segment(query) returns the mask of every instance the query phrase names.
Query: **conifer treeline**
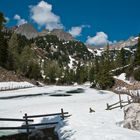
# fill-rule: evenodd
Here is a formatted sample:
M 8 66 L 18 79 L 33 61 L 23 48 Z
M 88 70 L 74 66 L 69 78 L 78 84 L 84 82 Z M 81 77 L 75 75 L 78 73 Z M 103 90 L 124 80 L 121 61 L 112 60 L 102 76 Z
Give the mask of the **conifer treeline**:
M 3 32 L 4 24 L 6 22 L 2 13 L 0 13 L 0 66 L 6 69 L 10 70 L 15 71 L 15 73 L 26 77 L 32 79 L 38 80 L 42 80 L 49 84 L 71 84 L 75 83 L 82 84 L 85 82 L 89 81 L 92 83 L 92 87 L 97 87 L 101 89 L 111 88 L 114 84 L 113 74 L 121 74 L 122 72 L 126 72 L 128 77 L 134 75 L 135 79 L 140 80 L 140 40 L 139 38 L 138 48 L 135 55 L 123 49 L 119 50 L 109 50 L 109 45 L 107 45 L 106 50 L 101 56 L 95 56 L 89 52 L 84 44 L 80 42 L 76 41 L 71 41 L 67 42 L 59 40 L 56 36 L 50 36 L 48 35 L 44 37 L 39 37 L 35 39 L 28 40 L 25 36 L 23 36 L 10 32 Z M 74 65 L 71 69 L 68 65 L 70 62 L 70 55 L 74 57 L 76 61 L 75 60 Z M 127 65 L 129 66 L 124 69 L 118 69 L 123 67 Z M 57 46 L 57 52 L 55 47 L 55 46 Z M 113 69 L 116 69 L 116 70 L 112 72 Z

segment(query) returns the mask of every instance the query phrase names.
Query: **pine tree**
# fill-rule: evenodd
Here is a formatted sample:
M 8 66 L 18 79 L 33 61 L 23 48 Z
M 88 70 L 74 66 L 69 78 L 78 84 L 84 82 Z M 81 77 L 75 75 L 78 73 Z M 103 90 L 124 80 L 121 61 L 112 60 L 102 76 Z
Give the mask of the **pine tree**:
M 122 67 L 126 65 L 126 53 L 123 47 L 117 54 L 116 59 L 116 67 Z
M 28 71 L 25 76 L 31 79 L 33 79 L 37 80 L 41 78 L 41 75 L 40 68 L 37 62 L 32 61 L 32 62 L 29 63 L 28 67 Z
M 4 26 L 4 24 L 6 21 L 4 17 L 3 13 L 0 12 L 0 66 L 1 66 L 5 68 L 6 68 L 7 64 L 8 59 L 7 61 L 8 51 L 8 46 L 7 41 L 4 36 L 4 32 L 3 34 L 2 30 Z
M 58 78 L 59 79 L 62 75 L 62 70 L 60 66 L 57 61 L 53 61 L 55 60 L 51 61 L 52 60 L 46 62 L 45 61 L 44 68 L 44 73 L 46 77 L 45 80 L 47 83 L 52 84 L 56 83 L 56 78 Z
M 98 72 L 97 70 L 95 78 L 96 86 L 101 89 L 106 89 L 111 88 L 114 84 L 114 80 L 111 74 L 110 73 L 111 68 L 110 65 L 111 60 L 110 62 L 109 49 L 109 44 L 107 47 L 106 54 L 100 58 L 100 61 L 98 63 Z
M 89 81 L 92 83 L 96 82 L 95 81 L 95 70 L 94 66 L 91 66 L 90 70 L 89 71 Z
M 0 31 L 3 29 L 4 25 L 5 22 L 6 24 L 6 18 L 5 20 L 4 16 L 2 12 L 0 12 Z
M 4 37 L 4 36 L 2 32 L 0 32 L 0 66 L 1 66 L 5 68 L 7 67 L 8 57 L 7 59 L 8 55 L 8 46 L 7 41 Z
M 135 54 L 134 63 L 136 66 L 138 66 L 136 65 L 140 66 L 140 35 L 139 35 L 137 49 Z
M 8 59 L 7 61 L 8 53 L 8 46 L 7 41 L 4 36 L 4 32 L 3 34 L 2 30 L 4 26 L 4 24 L 6 21 L 4 17 L 3 13 L 0 12 L 0 66 L 4 67 L 5 69 L 7 65 L 7 63 Z

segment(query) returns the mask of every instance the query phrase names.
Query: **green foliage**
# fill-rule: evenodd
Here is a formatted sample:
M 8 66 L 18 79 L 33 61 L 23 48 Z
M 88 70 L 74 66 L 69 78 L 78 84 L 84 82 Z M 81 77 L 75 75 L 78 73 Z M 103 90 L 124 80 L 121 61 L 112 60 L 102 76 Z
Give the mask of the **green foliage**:
M 16 64 L 16 71 L 20 74 L 29 78 L 32 79 L 39 80 L 37 79 L 41 78 L 40 68 L 38 64 L 39 64 L 37 58 L 37 57 L 34 52 L 30 47 L 31 46 L 25 46 L 21 54 L 17 56 L 15 57 L 17 57 Z
M 136 66 L 138 66 L 136 65 L 140 66 L 140 35 L 139 35 L 137 49 L 135 54 L 134 63 Z
M 125 58 L 126 55 L 125 50 L 123 48 L 119 51 L 118 52 L 116 58 L 116 65 L 117 67 L 121 67 L 126 65 L 126 56 Z
M 62 84 L 66 84 L 70 85 L 74 83 L 75 79 L 75 72 L 71 69 L 70 69 L 67 67 L 64 71 L 64 76 L 61 78 L 60 83 Z
M 44 68 L 44 73 L 46 77 L 45 80 L 45 82 L 50 83 L 48 84 L 56 83 L 58 77 L 58 80 L 62 75 L 62 69 L 58 63 L 58 62 L 53 60 L 52 62 L 51 60 L 46 62 L 45 61 Z
M 111 58 L 109 52 L 109 46 L 107 46 L 106 54 L 100 58 L 100 62 L 99 60 L 96 60 L 96 64 L 97 68 L 95 69 L 97 69 L 95 75 L 96 73 L 95 78 L 95 82 L 97 87 L 101 89 L 107 89 L 111 88 L 114 84 L 114 80 L 111 74 L 110 73 L 111 67 L 110 62 L 111 64 Z
M 8 59 L 7 60 L 8 52 L 8 45 L 6 39 L 4 37 L 2 32 L 0 32 L 0 66 L 4 67 L 5 69 L 7 67 L 7 63 Z
M 95 70 L 94 66 L 91 66 L 90 70 L 89 71 L 89 81 L 92 83 L 96 82 L 95 81 Z
M 4 16 L 2 12 L 0 12 L 0 31 L 3 29 L 4 25 L 5 22 L 6 24 L 6 18 L 5 20 Z
M 76 82 L 79 84 L 81 84 L 87 81 L 88 77 L 88 75 L 86 67 L 85 68 L 84 64 L 81 64 L 79 61 L 76 71 L 76 76 L 75 74 L 76 80 Z
M 97 74 L 96 79 L 96 83 L 97 87 L 104 90 L 104 89 L 108 89 L 112 87 L 114 84 L 114 80 L 112 76 L 109 71 L 108 65 L 107 65 L 106 61 L 102 61 L 104 62 L 101 62 L 100 66 L 99 70 L 100 69 L 98 73 Z
M 140 81 L 140 68 L 136 68 L 138 69 L 134 70 L 134 76 L 135 80 Z
M 25 76 L 31 79 L 35 79 L 36 80 L 41 79 L 40 67 L 39 66 L 37 62 L 30 62 L 28 67 L 28 71 Z
M 114 80 L 112 76 L 108 73 L 103 70 L 97 74 L 97 78 L 96 81 L 97 87 L 100 87 L 98 88 L 105 90 L 103 89 L 108 89 L 112 87 L 114 84 Z

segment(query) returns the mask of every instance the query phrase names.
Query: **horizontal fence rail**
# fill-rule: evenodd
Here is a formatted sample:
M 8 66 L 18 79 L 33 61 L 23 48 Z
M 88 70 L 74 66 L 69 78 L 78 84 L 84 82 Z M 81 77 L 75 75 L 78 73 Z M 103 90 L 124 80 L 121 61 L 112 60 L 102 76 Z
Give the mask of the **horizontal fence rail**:
M 20 121 L 25 122 L 25 119 L 21 119 L 9 118 L 0 118 L 0 121 L 18 121 L 16 122 Z M 35 120 L 31 119 L 28 119 L 28 122 L 33 122 Z
M 0 127 L 0 130 L 19 130 L 17 129 L 21 130 L 19 129 L 25 129 L 26 131 L 27 127 Z M 29 127 L 29 129 L 35 129 L 35 127 Z
M 64 112 L 62 108 L 61 111 L 61 113 L 46 114 L 38 115 L 32 115 L 28 116 L 26 112 L 25 115 L 24 114 L 23 119 L 7 118 L 0 118 L 0 121 L 14 121 L 21 122 L 25 122 L 25 125 L 23 125 L 19 127 L 0 127 L 0 130 L 16 130 L 25 129 L 27 134 L 27 138 L 29 136 L 30 132 L 30 130 L 35 129 L 35 126 L 42 126 L 55 125 L 59 123 L 60 122 L 55 122 L 41 123 L 33 124 L 29 124 L 29 122 L 33 122 L 35 120 L 31 119 L 28 118 L 32 118 L 44 117 L 55 116 L 59 116 L 63 119 L 61 120 L 64 120 L 64 118 L 72 116 L 67 112 Z
M 110 110 L 118 108 L 122 109 L 124 107 L 132 103 L 133 100 L 131 98 L 130 100 L 128 95 L 127 100 L 128 101 L 123 101 L 121 98 L 121 94 L 120 93 L 116 93 L 119 95 L 119 101 L 113 104 L 110 104 L 110 106 L 107 102 L 106 106 L 107 106 L 106 110 Z
M 62 115 L 62 113 L 56 113 L 52 114 L 48 114 L 38 115 L 27 116 L 27 118 L 35 118 L 42 117 L 53 116 Z M 68 114 L 68 112 L 64 112 L 63 114 Z M 26 116 L 22 117 L 25 118 L 25 117 Z

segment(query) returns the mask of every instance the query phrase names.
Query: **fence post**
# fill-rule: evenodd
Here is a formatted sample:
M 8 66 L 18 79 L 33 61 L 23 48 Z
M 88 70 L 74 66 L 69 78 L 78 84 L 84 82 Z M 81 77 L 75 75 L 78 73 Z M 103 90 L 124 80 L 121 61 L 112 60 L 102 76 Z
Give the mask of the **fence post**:
M 25 120 L 27 133 L 27 138 L 29 135 L 29 130 L 28 121 L 28 117 L 26 112 L 25 115 Z
M 62 107 L 61 112 L 63 121 L 64 119 L 64 112 Z
M 120 107 L 122 110 L 122 105 L 121 96 L 119 92 L 119 95 Z
M 131 103 L 129 99 L 129 96 L 127 96 L 128 104 L 130 104 Z
M 107 110 L 109 110 L 109 104 L 107 102 L 106 106 L 107 104 Z

